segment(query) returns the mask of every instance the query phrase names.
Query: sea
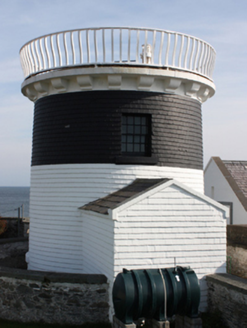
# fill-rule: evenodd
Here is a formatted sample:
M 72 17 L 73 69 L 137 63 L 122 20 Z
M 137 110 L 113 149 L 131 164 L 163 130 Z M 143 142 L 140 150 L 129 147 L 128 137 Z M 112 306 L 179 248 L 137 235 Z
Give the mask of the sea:
M 24 217 L 29 217 L 29 201 L 30 187 L 0 187 L 0 216 L 5 217 L 18 217 L 18 210 L 19 206 L 21 208 L 20 212 L 22 217 L 22 207 L 23 205 L 24 213 Z

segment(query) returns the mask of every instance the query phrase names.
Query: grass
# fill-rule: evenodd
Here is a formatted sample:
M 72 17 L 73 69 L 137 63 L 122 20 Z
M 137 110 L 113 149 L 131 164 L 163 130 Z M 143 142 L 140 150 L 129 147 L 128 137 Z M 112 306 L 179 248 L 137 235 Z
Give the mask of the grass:
M 111 324 L 103 323 L 91 324 L 93 323 L 86 323 L 82 325 L 62 325 L 54 324 L 34 323 L 22 323 L 5 320 L 0 319 L 0 327 L 3 328 L 111 328 Z

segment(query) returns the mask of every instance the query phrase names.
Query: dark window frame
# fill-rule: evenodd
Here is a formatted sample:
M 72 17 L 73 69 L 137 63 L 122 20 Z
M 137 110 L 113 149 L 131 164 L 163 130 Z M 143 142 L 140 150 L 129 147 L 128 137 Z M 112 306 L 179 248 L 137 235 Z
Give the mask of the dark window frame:
M 126 113 L 122 113 L 121 124 L 121 152 L 122 156 L 139 157 L 151 157 L 151 140 L 152 130 L 151 132 L 152 124 L 152 118 L 151 114 Z
M 225 206 L 229 208 L 229 224 L 232 225 L 233 223 L 233 202 L 220 201 L 218 202 Z

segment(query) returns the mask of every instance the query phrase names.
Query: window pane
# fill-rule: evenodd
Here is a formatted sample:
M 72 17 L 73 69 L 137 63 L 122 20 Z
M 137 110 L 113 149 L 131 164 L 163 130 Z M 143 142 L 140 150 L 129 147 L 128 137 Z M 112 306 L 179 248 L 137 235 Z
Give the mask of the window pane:
M 127 128 L 127 132 L 128 134 L 132 134 L 134 132 L 134 128 L 133 125 L 129 125 Z
M 135 145 L 137 142 L 139 145 L 140 141 L 140 136 L 134 136 L 134 141 Z
M 129 143 L 133 143 L 133 136 L 127 136 L 127 142 Z
M 127 146 L 126 148 L 126 144 L 122 143 L 122 147 L 121 148 L 122 152 L 126 152 Z
M 140 145 L 138 144 L 134 144 L 134 152 L 140 152 Z
M 136 116 L 135 118 L 134 116 L 134 121 L 135 125 L 140 125 L 141 123 L 141 117 Z
M 142 134 L 147 134 L 147 127 L 146 126 L 142 126 Z
M 133 152 L 133 144 L 127 144 L 127 152 Z
M 127 123 L 129 124 L 133 124 L 134 120 L 134 117 L 132 116 L 127 116 Z
M 140 134 L 141 132 L 141 126 L 135 126 L 134 130 L 135 134 Z
M 123 134 L 127 133 L 127 126 L 126 125 L 122 125 L 122 133 L 125 133 Z

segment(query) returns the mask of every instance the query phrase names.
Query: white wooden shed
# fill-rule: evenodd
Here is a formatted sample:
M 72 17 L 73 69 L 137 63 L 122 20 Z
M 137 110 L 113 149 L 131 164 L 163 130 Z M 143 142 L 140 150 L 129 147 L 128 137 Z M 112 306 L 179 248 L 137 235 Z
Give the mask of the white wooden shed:
M 191 267 L 196 273 L 201 283 L 201 299 L 200 310 L 205 312 L 207 305 L 207 289 L 205 277 L 208 273 L 226 273 L 226 220 L 228 213 L 228 209 L 215 201 L 172 179 L 136 179 L 133 183 L 122 189 L 105 197 L 80 207 L 82 218 L 82 236 L 83 268 L 85 273 L 103 273 L 108 277 L 111 287 L 116 276 L 123 268 L 132 269 L 159 268 L 174 267 L 174 261 L 178 265 Z

